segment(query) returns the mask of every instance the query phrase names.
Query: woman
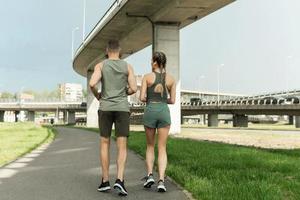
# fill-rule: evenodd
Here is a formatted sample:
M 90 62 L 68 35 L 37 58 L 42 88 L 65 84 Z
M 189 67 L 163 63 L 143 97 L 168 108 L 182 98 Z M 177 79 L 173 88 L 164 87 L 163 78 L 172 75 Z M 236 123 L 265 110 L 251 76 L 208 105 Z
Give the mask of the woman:
M 147 74 L 143 77 L 140 96 L 140 100 L 147 103 L 144 113 L 143 123 L 145 128 L 147 144 L 146 157 L 146 162 L 148 175 L 145 178 L 144 188 L 150 188 L 154 183 L 153 173 L 153 168 L 155 157 L 154 153 L 155 141 L 155 132 L 158 131 L 158 159 L 159 179 L 157 188 L 159 192 L 166 192 L 166 188 L 164 182 L 165 172 L 167 164 L 167 160 L 166 145 L 171 122 L 170 116 L 170 112 L 167 104 L 174 104 L 175 102 L 176 87 L 174 78 L 166 72 L 166 64 L 167 60 L 165 54 L 162 52 L 155 52 L 153 55 L 151 65 L 152 63 L 152 73 Z

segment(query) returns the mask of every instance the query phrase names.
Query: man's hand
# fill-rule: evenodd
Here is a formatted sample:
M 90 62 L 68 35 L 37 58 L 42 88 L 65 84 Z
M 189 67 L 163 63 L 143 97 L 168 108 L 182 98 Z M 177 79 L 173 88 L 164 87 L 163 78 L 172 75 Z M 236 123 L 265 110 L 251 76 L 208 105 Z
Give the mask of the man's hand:
M 137 85 L 134 73 L 132 66 L 128 64 L 128 89 L 126 91 L 127 95 L 131 95 L 137 92 Z
M 98 92 L 97 96 L 96 94 L 96 99 L 99 100 L 101 99 L 101 92 Z

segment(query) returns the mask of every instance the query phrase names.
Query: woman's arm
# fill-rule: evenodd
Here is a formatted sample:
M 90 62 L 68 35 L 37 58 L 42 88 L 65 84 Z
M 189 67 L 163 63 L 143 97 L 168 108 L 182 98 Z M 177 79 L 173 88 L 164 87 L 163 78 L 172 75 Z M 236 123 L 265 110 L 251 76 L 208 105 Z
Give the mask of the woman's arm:
M 170 77 L 171 81 L 171 85 L 169 90 L 170 98 L 169 97 L 167 103 L 170 104 L 175 104 L 176 94 L 176 83 L 173 77 Z
M 142 80 L 142 82 L 140 94 L 140 101 L 145 102 L 147 101 L 146 95 L 147 87 L 146 75 L 145 75 Z

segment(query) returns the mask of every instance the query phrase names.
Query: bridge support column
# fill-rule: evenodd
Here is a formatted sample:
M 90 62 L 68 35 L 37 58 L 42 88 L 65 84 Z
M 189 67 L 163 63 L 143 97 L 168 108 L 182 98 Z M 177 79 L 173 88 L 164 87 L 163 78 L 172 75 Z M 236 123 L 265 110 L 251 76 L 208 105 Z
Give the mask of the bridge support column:
M 87 124 L 86 122 L 87 127 L 98 127 L 98 110 L 99 102 L 94 96 L 92 92 L 89 87 L 89 82 L 92 75 L 93 71 L 88 70 L 87 75 Z
M 59 123 L 59 115 L 60 113 L 58 109 L 55 113 L 55 123 Z
M 300 116 L 295 116 L 295 122 L 296 128 L 300 128 Z
M 0 122 L 4 122 L 4 117 L 5 111 L 0 111 Z
M 180 93 L 181 84 L 180 79 L 180 66 L 179 58 L 180 54 L 179 49 L 179 44 L 180 40 L 179 35 L 180 31 L 177 23 L 154 23 L 153 47 L 153 51 L 161 51 L 165 53 L 167 57 L 167 72 L 171 74 L 175 78 L 176 82 L 176 99 L 174 105 L 169 105 L 170 112 L 171 116 L 171 125 L 170 134 L 176 134 L 180 133 L 181 129 L 181 116 Z
M 248 127 L 248 116 L 244 115 L 242 115 L 236 114 L 238 115 L 234 115 L 233 118 L 233 127 Z
M 67 111 L 67 124 L 71 124 L 69 125 L 73 124 L 76 124 L 75 115 L 75 111 Z
M 65 110 L 63 110 L 63 123 L 66 124 L 67 124 L 67 118 L 68 120 L 67 115 L 67 111 Z
M 27 117 L 28 121 L 33 122 L 34 122 L 35 118 L 35 112 L 33 111 L 28 111 L 28 115 L 27 113 L 28 116 Z
M 207 124 L 206 123 L 206 114 L 203 114 L 203 125 Z
M 20 111 L 16 111 L 14 112 L 15 116 L 15 122 L 18 122 L 19 120 L 20 115 Z
M 208 127 L 218 127 L 218 114 L 208 114 Z
M 294 116 L 288 116 L 288 123 L 289 125 L 293 125 L 294 123 Z

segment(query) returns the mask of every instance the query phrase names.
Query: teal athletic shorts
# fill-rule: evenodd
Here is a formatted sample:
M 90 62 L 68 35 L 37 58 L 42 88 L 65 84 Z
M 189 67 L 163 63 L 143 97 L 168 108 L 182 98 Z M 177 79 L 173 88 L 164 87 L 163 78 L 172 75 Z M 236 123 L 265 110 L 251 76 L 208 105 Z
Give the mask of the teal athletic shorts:
M 149 103 L 144 110 L 143 122 L 144 126 L 151 128 L 162 128 L 170 125 L 171 124 L 171 120 L 169 108 L 167 104 L 165 103 Z

